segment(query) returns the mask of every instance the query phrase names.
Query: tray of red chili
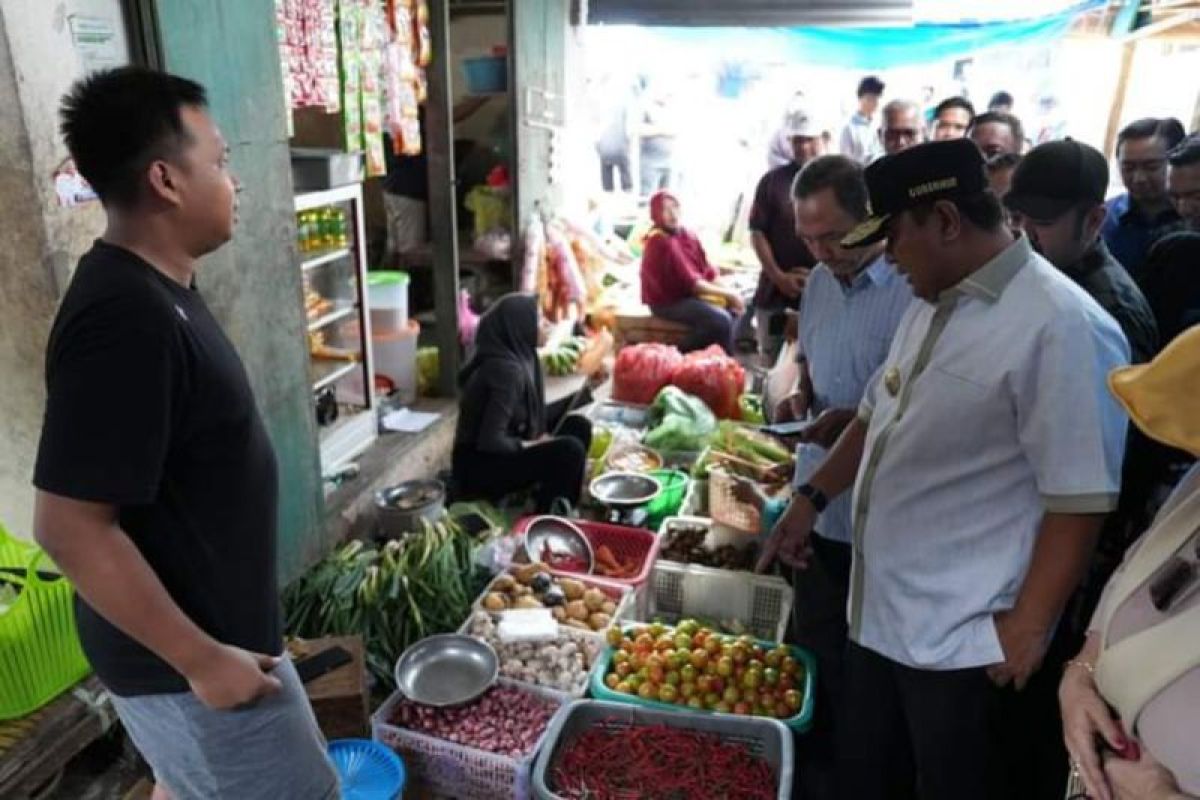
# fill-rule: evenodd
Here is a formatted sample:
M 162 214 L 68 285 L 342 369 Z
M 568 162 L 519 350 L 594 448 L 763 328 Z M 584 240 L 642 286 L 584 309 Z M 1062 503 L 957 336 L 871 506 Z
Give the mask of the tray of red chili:
M 582 532 L 590 545 L 594 556 L 592 576 L 636 588 L 646 583 L 658 554 L 660 543 L 659 538 L 650 530 L 573 518 L 571 522 Z M 586 574 L 565 561 L 555 564 L 550 564 L 552 573 L 574 575 Z M 524 535 L 527 528 L 538 517 L 528 516 L 516 520 L 512 530 L 519 536 Z
M 810 729 L 813 720 L 815 699 L 816 660 L 812 653 L 802 648 L 758 640 L 750 636 L 734 636 L 717 633 L 692 620 L 683 620 L 674 629 L 658 623 L 609 627 L 607 638 L 608 646 L 600 656 L 591 676 L 590 695 L 599 699 L 661 709 L 674 709 L 702 714 L 716 714 L 775 719 L 799 733 Z
M 569 705 L 550 725 L 533 770 L 533 788 L 538 800 L 613 800 L 630 797 L 661 798 L 743 798 L 747 800 L 774 800 L 791 797 L 793 774 L 793 746 L 791 733 L 777 720 L 723 715 L 707 716 L 600 701 L 579 700 Z

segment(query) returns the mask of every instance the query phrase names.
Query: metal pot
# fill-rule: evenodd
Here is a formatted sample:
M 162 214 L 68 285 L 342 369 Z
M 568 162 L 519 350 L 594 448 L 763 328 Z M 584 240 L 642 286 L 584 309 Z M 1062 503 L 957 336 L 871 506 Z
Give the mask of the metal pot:
M 376 492 L 375 501 L 379 532 L 385 538 L 400 538 L 407 534 L 420 531 L 423 520 L 433 523 L 444 514 L 445 486 L 441 481 L 431 479 L 408 481 Z

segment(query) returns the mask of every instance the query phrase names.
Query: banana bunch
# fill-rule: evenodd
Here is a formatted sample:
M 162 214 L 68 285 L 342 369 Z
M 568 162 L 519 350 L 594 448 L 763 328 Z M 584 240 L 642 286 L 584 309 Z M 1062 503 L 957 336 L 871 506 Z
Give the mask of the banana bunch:
M 576 336 L 552 347 L 539 351 L 539 355 L 544 372 L 550 376 L 563 376 L 572 374 L 576 371 L 580 357 L 586 351 L 588 344 L 587 336 Z

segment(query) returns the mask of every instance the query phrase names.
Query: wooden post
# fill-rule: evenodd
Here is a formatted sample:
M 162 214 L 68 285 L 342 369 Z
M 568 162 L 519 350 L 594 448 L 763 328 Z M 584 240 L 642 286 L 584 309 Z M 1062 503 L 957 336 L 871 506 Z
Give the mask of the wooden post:
M 456 378 L 460 360 L 457 307 L 459 288 L 459 269 L 454 148 L 449 30 L 449 0 L 432 0 L 429 4 L 431 36 L 434 58 L 428 69 L 428 95 L 426 109 L 429 193 L 428 208 L 432 238 L 432 261 L 437 344 L 439 352 L 439 394 L 450 397 L 456 395 Z
M 1123 113 L 1128 89 L 1131 70 L 1137 41 L 1128 41 L 1122 45 L 1121 63 L 1118 82 L 1109 115 L 1105 138 L 1105 153 L 1115 155 L 1115 145 Z

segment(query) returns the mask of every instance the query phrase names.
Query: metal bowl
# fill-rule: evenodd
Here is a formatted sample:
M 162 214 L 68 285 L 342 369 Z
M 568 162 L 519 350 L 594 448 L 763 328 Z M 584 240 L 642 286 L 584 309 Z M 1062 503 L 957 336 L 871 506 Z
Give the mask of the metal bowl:
M 387 538 L 399 538 L 409 533 L 420 532 L 423 521 L 435 522 L 443 514 L 445 497 L 445 486 L 440 480 L 410 480 L 378 491 L 375 495 L 375 504 L 381 533 Z
M 499 667 L 497 654 L 487 642 L 461 634 L 439 634 L 422 639 L 409 647 L 397 661 L 394 672 L 397 686 L 403 695 L 414 702 L 437 707 L 445 707 L 465 703 L 483 694 L 497 679 Z
M 656 498 L 662 490 L 660 482 L 649 475 L 633 472 L 610 472 L 596 478 L 589 484 L 589 492 L 596 501 L 610 507 L 622 508 L 642 506 Z
M 586 562 L 588 574 L 592 572 L 594 565 L 594 555 L 591 544 L 579 527 L 566 518 L 549 515 L 536 517 L 528 523 L 523 538 L 524 552 L 531 562 L 541 561 L 544 548 L 548 545 L 553 553 L 567 553 Z

